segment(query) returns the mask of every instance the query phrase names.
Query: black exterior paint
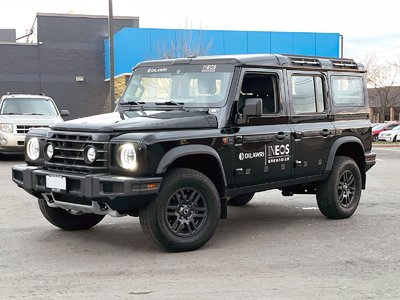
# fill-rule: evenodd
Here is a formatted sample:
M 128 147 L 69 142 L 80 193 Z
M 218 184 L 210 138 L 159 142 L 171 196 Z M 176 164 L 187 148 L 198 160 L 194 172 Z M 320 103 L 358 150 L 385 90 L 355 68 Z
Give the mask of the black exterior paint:
M 37 44 L 0 43 L 0 95 L 6 94 L 7 92 L 37 94 L 43 93 L 53 98 L 60 109 L 67 109 L 70 113 L 69 119 L 102 113 L 109 90 L 109 83 L 104 81 L 104 40 L 108 35 L 108 21 L 106 16 L 93 16 L 46 14 L 37 14 Z M 115 17 L 114 24 L 115 32 L 125 27 L 139 27 L 139 18 L 121 18 Z M 76 76 L 84 76 L 85 82 L 76 82 Z
M 264 61 L 261 56 L 238 56 L 233 59 L 221 57 L 213 58 L 187 59 L 185 63 L 198 64 L 212 64 L 220 61 L 233 63 L 236 67 L 226 104 L 213 114 L 204 111 L 190 112 L 181 111 L 179 107 L 159 107 L 162 118 L 157 118 L 157 114 L 145 117 L 131 114 L 129 118 L 123 113 L 123 109 L 140 110 L 147 108 L 134 105 L 121 107 L 121 112 L 72 121 L 53 127 L 51 132 L 63 132 L 68 130 L 80 134 L 91 134 L 93 140 L 108 135 L 110 142 L 108 157 L 110 177 L 126 176 L 144 179 L 161 178 L 170 167 L 184 167 L 197 169 L 209 176 L 216 186 L 221 196 L 227 198 L 243 194 L 277 188 L 282 189 L 285 194 L 297 193 L 313 193 L 318 182 L 327 178 L 332 167 L 333 160 L 336 155 L 349 156 L 355 160 L 360 169 L 365 188 L 365 172 L 375 164 L 375 154 L 371 153 L 371 132 L 369 120 L 366 116 L 368 100 L 364 106 L 335 108 L 331 105 L 329 75 L 333 67 L 328 59 L 320 59 L 322 66 L 311 68 L 307 66 L 302 69 L 305 74 L 318 72 L 326 77 L 325 109 L 323 113 L 296 116 L 291 108 L 292 100 L 289 92 L 291 88 L 289 78 L 290 70 L 301 66 L 291 66 L 291 57 L 266 55 Z M 279 78 L 280 113 L 250 117 L 245 123 L 241 120 L 236 107 L 239 96 L 239 85 L 245 73 L 255 71 L 269 73 L 276 73 Z M 119 145 L 126 142 L 133 143 L 137 146 L 137 155 L 140 168 L 135 171 L 122 170 L 117 164 L 115 154 Z M 361 66 L 351 69 L 339 69 L 341 73 L 363 76 L 365 71 Z M 40 136 L 44 143 L 46 139 L 46 132 L 41 130 L 32 130 L 29 136 Z M 33 191 L 20 180 L 21 175 L 15 174 L 14 181 L 20 186 L 31 192 Z M 169 60 L 165 64 L 183 63 L 182 60 L 177 61 Z M 68 172 L 57 172 L 68 178 Z M 149 61 L 141 65 L 152 66 Z M 116 202 L 114 194 L 109 200 Z M 28 161 L 29 166 L 36 164 Z M 162 62 L 154 62 L 158 66 Z

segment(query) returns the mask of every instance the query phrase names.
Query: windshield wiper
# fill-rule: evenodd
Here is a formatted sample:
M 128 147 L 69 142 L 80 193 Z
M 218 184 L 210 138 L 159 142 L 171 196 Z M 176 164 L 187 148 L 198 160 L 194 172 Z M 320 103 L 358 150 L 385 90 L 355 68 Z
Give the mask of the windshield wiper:
M 185 112 L 189 112 L 189 110 L 184 107 L 183 103 L 176 102 L 172 100 L 171 100 L 164 102 L 159 102 L 155 104 L 158 105 L 173 105 L 177 106 L 182 110 L 187 111 Z
M 46 114 L 40 113 L 25 113 L 22 115 L 44 115 Z
M 130 101 L 127 101 L 118 103 L 122 106 L 129 105 L 140 105 L 144 104 L 144 102 Z
M 7 112 L 8 113 L 3 113 L 3 115 L 21 115 L 21 113 Z

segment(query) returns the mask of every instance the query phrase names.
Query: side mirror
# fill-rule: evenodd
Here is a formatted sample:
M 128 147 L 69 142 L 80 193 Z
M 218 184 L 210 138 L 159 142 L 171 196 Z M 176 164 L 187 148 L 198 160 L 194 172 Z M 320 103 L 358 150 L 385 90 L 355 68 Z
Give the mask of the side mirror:
M 61 110 L 60 113 L 61 117 L 65 117 L 69 116 L 69 111 L 67 110 Z
M 249 117 L 258 117 L 262 115 L 262 99 L 260 98 L 248 98 L 247 100 L 246 98 L 245 104 L 243 110 L 243 118 L 246 119 Z

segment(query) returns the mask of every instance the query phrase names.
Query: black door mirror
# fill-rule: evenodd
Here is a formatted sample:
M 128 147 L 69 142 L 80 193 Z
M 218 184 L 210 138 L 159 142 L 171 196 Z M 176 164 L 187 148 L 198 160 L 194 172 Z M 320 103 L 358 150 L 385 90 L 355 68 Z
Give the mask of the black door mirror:
M 258 117 L 262 115 L 262 99 L 260 98 L 248 98 L 247 100 L 246 98 L 245 104 L 243 110 L 243 118 L 246 119 L 249 117 Z
M 62 117 L 65 117 L 69 116 L 69 111 L 67 110 L 62 110 L 61 109 L 60 114 Z

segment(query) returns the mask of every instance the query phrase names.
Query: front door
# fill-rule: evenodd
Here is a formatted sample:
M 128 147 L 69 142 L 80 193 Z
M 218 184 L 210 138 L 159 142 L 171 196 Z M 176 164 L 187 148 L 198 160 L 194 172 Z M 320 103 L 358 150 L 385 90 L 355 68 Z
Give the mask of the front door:
M 247 70 L 242 75 L 242 83 L 239 98 L 238 109 L 239 115 L 247 98 L 261 98 L 263 102 L 263 112 L 261 116 L 249 118 L 245 124 L 239 125 L 235 128 L 234 147 L 234 187 L 240 187 L 273 182 L 287 179 L 291 176 L 293 160 L 292 153 L 292 133 L 291 127 L 287 124 L 288 120 L 285 108 L 281 100 L 284 92 L 282 83 L 283 81 L 282 72 L 277 70 L 269 72 L 265 71 Z

